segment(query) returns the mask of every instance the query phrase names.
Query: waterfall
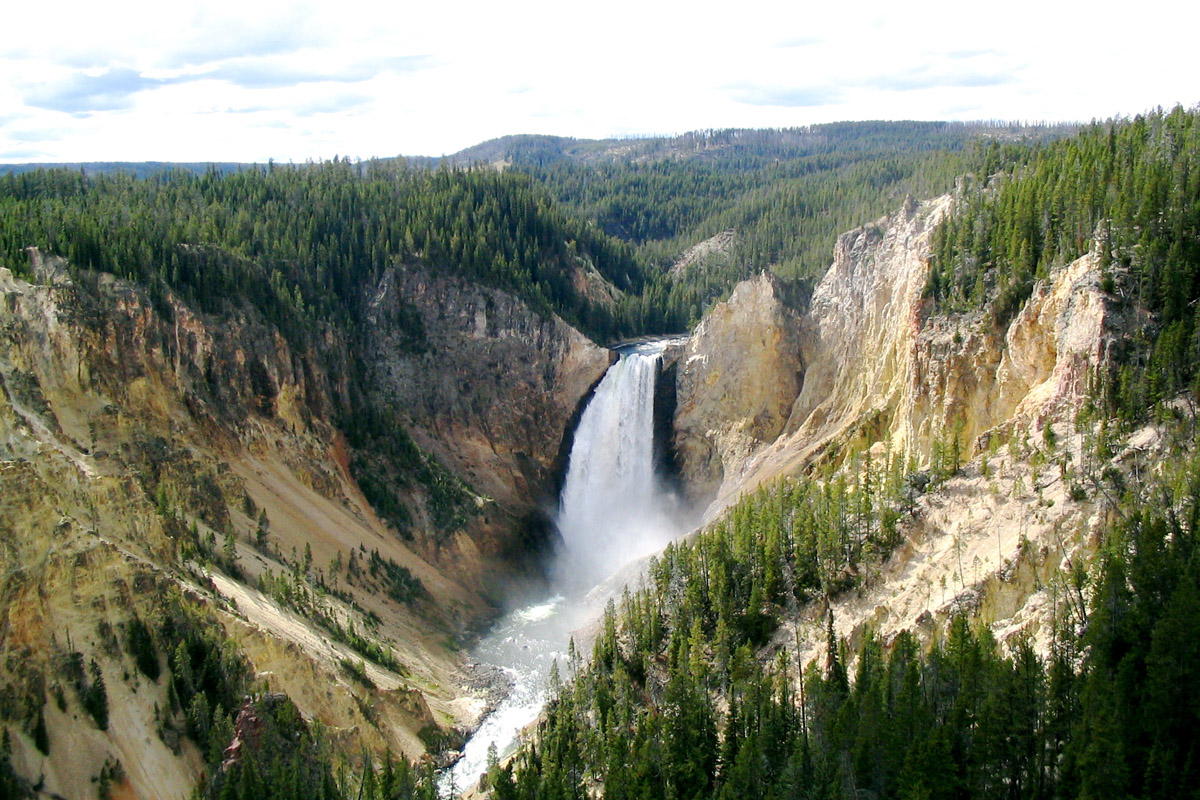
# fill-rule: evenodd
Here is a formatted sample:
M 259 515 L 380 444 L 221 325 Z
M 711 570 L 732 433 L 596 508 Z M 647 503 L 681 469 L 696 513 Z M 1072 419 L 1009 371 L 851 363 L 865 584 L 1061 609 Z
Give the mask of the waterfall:
M 571 633 L 595 618 L 600 610 L 585 597 L 588 590 L 631 561 L 662 549 L 668 542 L 686 530 L 673 496 L 666 492 L 655 470 L 654 423 L 655 386 L 667 340 L 629 348 L 609 369 L 586 406 L 576 430 L 555 521 L 562 541 L 552 569 L 550 595 L 505 616 L 473 651 L 478 660 L 502 667 L 513 683 L 505 700 L 490 714 L 464 748 L 463 757 L 443 775 L 442 792 L 472 787 L 487 765 L 488 746 L 494 746 L 501 757 L 514 750 L 520 730 L 536 719 L 546 699 L 546 682 L 552 662 L 563 659 Z
M 630 561 L 660 550 L 678 533 L 673 498 L 664 491 L 654 464 L 654 397 L 663 344 L 626 352 L 607 372 L 584 411 L 576 431 L 556 520 L 562 543 L 553 574 L 555 584 L 564 591 L 590 587 Z

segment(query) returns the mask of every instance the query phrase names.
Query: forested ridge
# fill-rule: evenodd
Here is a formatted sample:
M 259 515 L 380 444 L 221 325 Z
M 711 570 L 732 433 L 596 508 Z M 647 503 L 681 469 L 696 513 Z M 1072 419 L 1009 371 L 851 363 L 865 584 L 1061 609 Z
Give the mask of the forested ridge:
M 1039 141 L 1068 134 L 1074 126 L 1025 126 L 994 123 L 896 122 L 848 122 L 778 130 L 707 130 L 674 137 L 595 142 L 547 137 L 505 137 L 454 156 L 457 162 L 506 160 L 510 170 L 529 173 L 561 202 L 597 224 L 604 232 L 634 245 L 650 276 L 662 277 L 678 257 L 692 245 L 728 230 L 733 233 L 729 251 L 710 254 L 693 268 L 647 287 L 654 306 L 663 307 L 668 318 L 694 322 L 738 281 L 767 269 L 788 280 L 814 281 L 827 269 L 836 235 L 893 211 L 907 196 L 930 197 L 950 190 L 974 149 L 990 141 L 1018 142 Z
M 995 143 L 977 152 L 970 171 L 973 176 L 952 218 L 937 229 L 927 293 L 941 309 L 953 312 L 984 308 L 996 324 L 1005 322 L 1018 311 L 1037 280 L 1044 279 L 1052 269 L 1093 250 L 1099 254 L 1106 292 L 1119 301 L 1147 312 L 1147 324 L 1126 332 L 1123 361 L 1114 375 L 1106 376 L 1103 391 L 1107 410 L 1129 419 L 1195 385 L 1200 354 L 1196 304 L 1200 294 L 1200 113 L 1178 107 L 1168 112 L 1159 110 L 1127 119 L 1089 125 L 1075 137 L 1035 147 L 1006 146 Z
M 530 178 L 487 170 L 414 170 L 393 163 L 336 161 L 318 164 L 197 173 L 175 170 L 140 179 L 123 172 L 95 175 L 61 169 L 0 176 L 0 262 L 22 275 L 28 270 L 24 248 L 35 246 L 68 259 L 74 269 L 106 271 L 141 283 L 160 293 L 169 288 L 205 311 L 219 311 L 228 303 L 250 303 L 291 336 L 300 337 L 322 321 L 353 328 L 369 286 L 394 264 L 416 259 L 435 268 L 516 292 L 542 311 L 554 311 L 601 340 L 632 332 L 616 310 L 590 302 L 574 288 L 572 272 L 585 259 L 618 288 L 636 295 L 646 279 L 628 248 L 557 206 Z
M 322 321 L 351 324 L 363 300 L 363 289 L 395 262 L 414 261 L 514 291 L 542 310 L 558 313 L 598 340 L 686 329 L 742 278 L 768 268 L 784 278 L 812 280 L 826 269 L 836 235 L 894 209 L 908 193 L 921 198 L 948 190 L 981 141 L 1038 141 L 1066 134 L 1072 126 L 1021 126 L 985 123 L 866 122 L 770 131 L 702 131 L 677 137 L 622 141 L 581 141 L 551 137 L 509 137 L 472 148 L 433 168 L 429 159 L 352 162 L 348 159 L 298 165 L 180 165 L 117 164 L 31 170 L 10 168 L 0 179 L 0 262 L 22 275 L 27 261 L 22 250 L 33 245 L 67 258 L 74 268 L 107 271 L 145 284 L 158 294 L 169 288 L 207 311 L 227 302 L 249 302 L 294 336 Z M 666 271 L 689 246 L 727 230 L 734 232 L 733 247 L 679 276 Z M 574 282 L 576 270 L 591 267 L 623 293 L 615 307 L 584 296 Z M 512 162 L 506 171 L 472 165 L 502 159 Z

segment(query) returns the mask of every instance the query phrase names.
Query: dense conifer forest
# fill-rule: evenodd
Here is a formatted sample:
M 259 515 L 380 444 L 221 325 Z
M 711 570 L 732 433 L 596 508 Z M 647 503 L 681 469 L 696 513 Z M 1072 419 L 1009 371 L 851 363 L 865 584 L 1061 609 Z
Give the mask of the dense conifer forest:
M 96 175 L 61 168 L 0 177 L 0 259 L 18 275 L 27 271 L 26 247 L 35 246 L 67 258 L 74 269 L 106 271 L 161 291 L 170 288 L 205 311 L 220 311 L 225 303 L 251 303 L 291 336 L 300 337 L 322 322 L 352 327 L 368 290 L 386 268 L 407 258 L 517 292 L 541 310 L 555 311 L 601 340 L 628 331 L 612 310 L 587 302 L 573 287 L 570 271 L 585 259 L 621 290 L 637 294 L 646 279 L 627 248 L 561 209 L 530 179 L 486 170 L 411 170 L 395 163 L 338 161 L 319 164 L 196 173 L 176 169 L 141 179 L 121 171 Z

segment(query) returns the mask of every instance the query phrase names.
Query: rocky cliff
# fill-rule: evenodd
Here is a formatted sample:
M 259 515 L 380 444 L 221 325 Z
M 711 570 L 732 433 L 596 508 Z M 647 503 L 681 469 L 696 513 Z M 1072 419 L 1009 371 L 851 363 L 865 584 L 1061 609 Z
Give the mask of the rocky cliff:
M 556 498 L 560 448 L 584 397 L 600 379 L 614 356 L 553 315 L 534 314 L 525 302 L 509 294 L 415 267 L 390 270 L 373 292 L 368 308 L 365 344 L 369 391 L 378 405 L 396 408 L 420 445 L 432 453 L 475 492 L 481 505 L 497 504 L 507 521 L 498 529 L 512 528 L 512 520 L 537 515 Z M 407 314 L 418 320 L 419 341 L 390 322 Z M 503 550 L 503 540 L 479 542 L 490 557 Z
M 1067 589 L 1054 581 L 1085 557 L 1105 512 L 1075 471 L 1087 460 L 1089 429 L 1077 429 L 1074 419 L 1088 397 L 1089 383 L 1114 348 L 1116 324 L 1101 286 L 1098 260 L 1089 254 L 1040 281 L 1022 310 L 1002 328 L 984 313 L 938 315 L 924 297 L 932 229 L 952 208 L 951 197 L 918 204 L 910 200 L 898 213 L 838 237 L 833 262 L 803 314 L 789 313 L 768 278 L 749 280 L 700 324 L 678 364 L 676 435 L 682 470 L 705 495 L 710 517 L 758 484 L 815 470 L 900 458 L 914 474 L 931 469 L 954 473 L 937 491 L 920 498 L 902 548 L 879 567 L 864 589 L 834 598 L 779 641 L 802 642 L 810 657 L 823 640 L 824 614 L 832 608 L 841 634 L 852 638 L 866 624 L 888 636 L 903 628 L 932 630 L 956 608 L 974 611 L 1003 636 L 1030 629 L 1045 644 L 1052 615 L 1060 613 Z M 1151 450 L 1155 434 L 1145 431 L 1132 452 Z
M 665 355 L 676 364 L 676 407 L 673 442 L 682 482 L 693 499 L 711 498 L 727 482 L 738 486 L 746 460 L 781 434 L 802 386 L 804 374 L 799 317 L 781 298 L 779 281 L 767 273 L 738 285 L 728 300 L 717 305 L 696 328 L 687 342 Z
M 1001 331 L 984 314 L 944 316 L 931 315 L 923 293 L 928 272 L 929 242 L 934 226 L 950 209 L 949 197 L 919 206 L 911 204 L 895 216 L 839 237 L 832 268 L 814 292 L 810 318 L 813 336 L 806 348 L 811 366 L 788 423 L 792 439 L 815 449 L 855 433 L 875 441 L 885 441 L 892 449 L 929 456 L 935 443 L 957 437 L 964 458 L 977 451 L 981 435 L 1000 426 L 1036 423 L 1074 413 L 1085 397 L 1089 365 L 1099 364 L 1107 349 L 1106 310 L 1096 262 L 1090 255 L 1064 268 L 1039 284 L 1021 312 Z
M 695 486 L 711 488 L 716 510 L 733 496 L 777 474 L 794 473 L 815 462 L 874 446 L 927 462 L 935 448 L 957 444 L 962 461 L 979 452 L 992 432 L 1021 425 L 1039 432 L 1047 420 L 1067 420 L 1083 402 L 1092 370 L 1106 358 L 1114 344 L 1096 259 L 1089 255 L 1061 269 L 1037 285 L 1028 303 L 1002 331 L 981 314 L 943 316 L 932 314 L 924 295 L 932 231 L 953 203 L 948 196 L 922 204 L 910 201 L 900 212 L 838 237 L 832 266 L 815 289 L 807 310 L 800 315 L 789 310 L 772 280 L 764 276 L 743 283 L 699 325 L 680 360 L 675 434 L 685 475 L 694 476 Z
M 437 279 L 416 269 L 394 271 L 375 292 L 370 323 L 356 336 L 329 326 L 298 345 L 252 311 L 233 307 L 220 317 L 201 314 L 173 295 L 159 297 L 105 274 L 69 279 L 61 261 L 33 252 L 32 283 L 0 270 L 0 632 L 5 658 L 0 667 L 1 722 L 12 744 L 11 764 L 24 779 L 62 797 L 91 796 L 100 782 L 137 797 L 184 796 L 192 789 L 209 747 L 206 730 L 220 730 L 215 696 L 203 699 L 213 718 L 196 717 L 195 686 L 178 675 L 215 664 L 205 652 L 227 653 L 208 692 L 236 684 L 284 692 L 353 753 L 361 746 L 418 757 L 483 710 L 452 645 L 489 610 L 479 577 L 499 562 L 460 555 L 503 551 L 519 516 L 537 508 L 547 491 L 562 437 L 580 401 L 608 364 L 607 354 L 557 319 L 539 314 L 503 292 Z M 355 470 L 389 434 L 354 445 L 340 433 L 348 407 L 411 424 L 417 476 L 391 489 L 413 508 L 411 530 L 382 522 L 364 496 Z M 452 482 L 470 503 L 449 528 L 431 535 L 430 489 L 422 482 Z M 355 380 L 364 368 L 376 382 L 366 398 L 356 396 Z

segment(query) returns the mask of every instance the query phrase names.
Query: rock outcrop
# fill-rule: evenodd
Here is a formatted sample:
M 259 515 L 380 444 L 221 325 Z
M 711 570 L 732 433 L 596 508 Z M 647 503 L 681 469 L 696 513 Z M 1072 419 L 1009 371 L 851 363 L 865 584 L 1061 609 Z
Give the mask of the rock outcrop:
M 908 469 L 926 470 L 937 457 L 963 465 L 939 490 L 921 499 L 902 546 L 860 590 L 840 596 L 780 634 L 779 647 L 801 642 L 804 658 L 815 657 L 824 639 L 825 614 L 833 609 L 839 634 L 853 639 L 867 626 L 887 637 L 904 628 L 932 632 L 956 610 L 969 610 L 1004 638 L 1026 630 L 1045 646 L 1053 617 L 1064 613 L 1063 587 L 1054 580 L 1091 549 L 1104 512 L 1074 481 L 1072 469 L 1086 458 L 1085 434 L 1074 430 L 1075 415 L 1087 399 L 1090 384 L 1116 345 L 1118 327 L 1101 287 L 1098 259 L 1089 253 L 1039 281 L 1022 310 L 1001 329 L 987 313 L 940 315 L 925 296 L 932 231 L 953 205 L 949 196 L 920 204 L 910 201 L 898 213 L 838 237 L 832 267 L 815 289 L 806 314 L 787 313 L 764 278 L 748 281 L 699 325 L 680 361 L 676 441 L 685 476 L 711 499 L 709 518 L 754 487 L 782 476 L 801 476 L 816 466 L 851 467 L 867 453 L 876 465 L 899 457 Z
M 536 314 L 524 301 L 508 293 L 414 267 L 390 270 L 373 294 L 368 313 L 366 361 L 371 365 L 372 383 L 384 403 L 395 404 L 414 427 L 414 435 L 478 493 L 516 511 L 532 511 L 554 496 L 558 453 L 580 403 L 605 372 L 614 356 L 555 316 Z M 399 341 L 398 332 L 386 322 L 407 311 L 419 318 L 423 340 L 416 346 Z
M 131 797 L 184 796 L 192 789 L 203 757 L 183 732 L 188 709 L 173 710 L 167 679 L 152 680 L 135 668 L 125 632 L 140 618 L 161 638 L 169 597 L 184 597 L 248 660 L 257 684 L 285 693 L 351 752 L 363 747 L 421 757 L 428 732 L 476 722 L 473 704 L 464 703 L 459 656 L 446 646 L 491 610 L 481 593 L 482 575 L 502 573 L 495 560 L 448 558 L 444 565 L 380 521 L 360 490 L 350 466 L 355 455 L 338 428 L 364 360 L 382 399 L 399 406 L 427 455 L 484 502 L 452 535 L 462 552 L 504 548 L 515 514 L 536 508 L 550 485 L 561 440 L 582 398 L 607 367 L 608 354 L 556 318 L 535 312 L 508 294 L 407 270 L 393 272 L 376 297 L 375 316 L 358 337 L 331 327 L 310 332 L 299 345 L 248 308 L 231 308 L 219 316 L 201 313 L 175 295 L 156 296 L 107 274 L 68 278 L 63 262 L 34 251 L 32 283 L 0 269 L 0 640 L 7 657 L 0 667 L 0 723 L 13 735 L 11 762 L 19 774 L 64 797 L 93 794 L 92 779 L 119 762 Z M 71 685 L 90 686 L 106 685 L 110 720 L 106 730 L 91 721 Z M 285 574 L 292 585 L 324 583 L 331 593 L 289 605 L 269 588 Z M 367 644 L 395 658 L 390 667 L 363 655 Z M 72 661 L 97 666 L 81 678 L 63 671 Z M 175 644 L 158 639 L 159 667 Z
M 713 512 L 745 490 L 776 475 L 797 473 L 817 461 L 877 446 L 926 464 L 935 446 L 955 446 L 964 462 L 980 450 L 990 432 L 1018 425 L 1037 428 L 1074 412 L 1084 400 L 1092 370 L 1106 358 L 1114 345 L 1095 257 L 1086 255 L 1038 283 L 1026 305 L 1003 330 L 997 330 L 984 314 L 934 316 L 924 295 L 932 231 L 952 206 L 948 196 L 921 204 L 910 202 L 898 213 L 838 237 L 832 266 L 815 289 L 807 312 L 798 318 L 769 306 L 762 277 L 745 283 L 698 326 L 679 374 L 680 410 L 676 418 L 677 441 L 686 470 L 704 490 L 720 480 Z M 705 364 L 727 362 L 730 351 L 742 359 L 737 369 L 706 369 Z
M 739 285 L 728 300 L 716 306 L 681 347 L 667 355 L 676 365 L 676 410 L 673 443 L 682 481 L 694 501 L 710 499 L 725 482 L 736 484 L 748 459 L 782 432 L 803 380 L 799 317 L 782 299 L 778 280 L 766 272 Z
M 909 381 L 909 368 L 916 338 L 921 333 L 923 320 L 922 293 L 926 282 L 929 236 L 949 207 L 949 197 L 923 206 L 907 205 L 900 213 L 838 237 L 833 264 L 814 292 L 809 313 L 811 338 L 805 345 L 810 366 L 805 375 L 805 387 L 792 408 L 788 428 L 813 445 L 838 434 L 878 410 L 901 406 L 899 395 Z M 896 419 L 888 419 L 883 428 L 894 431 Z
M 727 256 L 737 243 L 738 237 L 736 230 L 729 229 L 719 233 L 694 245 L 675 261 L 668 272 L 673 279 L 681 279 L 691 270 L 698 266 L 702 268 L 706 261 L 714 257 Z

